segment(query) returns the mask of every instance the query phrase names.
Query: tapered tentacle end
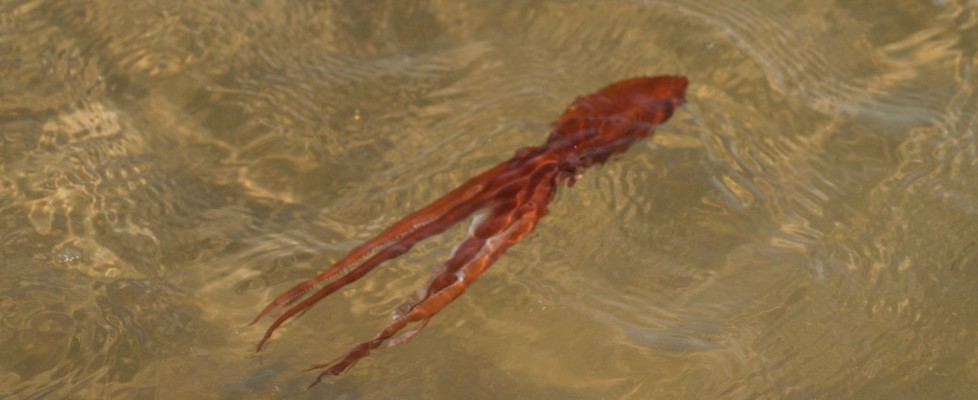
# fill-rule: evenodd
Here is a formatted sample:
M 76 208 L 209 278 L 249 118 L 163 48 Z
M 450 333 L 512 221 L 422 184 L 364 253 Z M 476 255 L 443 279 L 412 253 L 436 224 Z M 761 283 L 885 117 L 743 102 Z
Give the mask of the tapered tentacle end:
M 478 207 L 462 207 L 453 210 L 449 214 L 438 217 L 440 223 L 429 222 L 404 225 L 415 220 L 417 216 L 404 219 L 384 233 L 360 246 L 320 275 L 299 284 L 277 298 L 261 311 L 251 324 L 256 322 L 277 309 L 281 310 L 277 318 L 271 325 L 256 347 L 259 352 L 276 329 L 289 319 L 307 310 L 320 300 L 351 283 L 356 281 L 385 261 L 398 257 L 408 251 L 419 241 L 443 231 L 457 220 L 472 213 Z M 321 283 L 325 285 L 296 305 L 292 305 Z M 373 256 L 367 256 L 374 251 Z
M 274 324 L 268 328 L 263 336 L 256 345 L 255 353 L 261 352 L 265 345 L 271 337 L 275 329 L 280 325 L 279 321 L 276 321 L 276 324 Z
M 431 318 L 420 319 L 412 329 L 398 336 L 388 340 L 386 338 L 392 335 L 404 325 L 403 321 L 396 320 L 383 331 L 375 339 L 357 344 L 352 348 L 343 356 L 326 363 L 313 365 L 306 369 L 306 371 L 325 369 L 316 379 L 310 387 L 320 383 L 325 376 L 336 376 L 341 374 L 353 366 L 361 359 L 369 355 L 370 351 L 382 346 L 391 347 L 404 343 L 410 340 L 425 327 Z
M 307 390 L 308 390 L 319 384 L 328 376 L 337 376 L 344 371 L 335 371 L 331 368 L 322 372 L 307 386 Z M 312 365 L 304 371 L 308 371 L 321 369 L 324 367 L 321 365 Z M 330 364 L 323 364 L 328 366 Z
M 254 319 L 249 325 L 253 325 L 259 321 L 259 320 L 273 311 L 281 307 L 285 307 L 291 304 L 300 298 L 320 282 L 329 277 L 321 275 L 305 281 L 293 287 L 293 288 L 279 296 L 265 307 Z
M 266 330 L 266 332 L 256 345 L 255 351 L 256 353 L 261 352 L 261 351 L 266 343 L 270 338 L 272 333 L 271 330 Z
M 276 319 L 266 330 L 266 332 L 256 346 L 256 352 L 260 352 L 264 346 L 274 333 L 274 331 L 287 321 L 296 315 L 305 311 L 314 305 L 314 304 L 333 291 L 331 287 L 327 287 L 322 289 L 311 297 L 300 303 L 286 310 L 280 315 Z
M 304 371 L 320 370 L 324 369 L 307 388 L 307 390 L 319 384 L 328 376 L 338 376 L 353 366 L 361 359 L 365 357 L 369 354 L 370 349 L 377 347 L 380 343 L 379 341 L 372 341 L 359 344 L 355 346 L 343 356 L 327 363 L 312 365 Z
M 307 388 L 308 390 L 319 384 L 328 376 L 337 376 L 354 365 L 357 361 L 353 361 L 353 362 L 347 365 L 340 367 L 331 367 L 327 369 L 318 375 L 314 380 Z M 318 366 L 313 366 L 306 371 L 320 369 L 323 368 Z
M 251 326 L 258 322 L 258 321 L 273 310 L 279 306 L 280 305 L 273 302 L 266 306 L 247 326 Z

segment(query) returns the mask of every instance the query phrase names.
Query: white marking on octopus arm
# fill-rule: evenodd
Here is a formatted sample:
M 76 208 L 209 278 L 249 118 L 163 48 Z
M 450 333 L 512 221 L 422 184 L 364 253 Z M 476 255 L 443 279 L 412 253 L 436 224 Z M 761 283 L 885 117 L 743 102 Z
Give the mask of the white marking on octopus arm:
M 468 282 L 466 278 L 470 275 L 473 264 L 483 260 L 487 256 L 495 252 L 500 245 L 504 243 L 519 226 L 520 218 L 517 218 L 509 225 L 505 229 L 486 239 L 479 251 L 461 268 L 454 273 L 458 279 L 457 283 Z
M 405 299 L 404 303 L 392 312 L 392 317 L 396 320 L 404 315 L 420 301 L 428 289 L 428 285 L 438 276 L 442 275 L 447 268 L 445 260 L 431 265 L 431 278 L 428 283 L 424 286 L 415 290 Z M 485 208 L 475 211 L 472 217 L 472 221 L 468 229 L 468 233 L 466 239 L 451 248 L 449 259 L 456 256 L 460 247 L 465 241 L 474 237 L 475 230 L 488 216 L 490 209 Z
M 484 208 L 477 211 L 473 214 L 473 218 L 468 230 L 468 234 L 471 238 L 473 236 L 475 231 L 480 224 L 487 218 L 490 212 L 490 208 Z

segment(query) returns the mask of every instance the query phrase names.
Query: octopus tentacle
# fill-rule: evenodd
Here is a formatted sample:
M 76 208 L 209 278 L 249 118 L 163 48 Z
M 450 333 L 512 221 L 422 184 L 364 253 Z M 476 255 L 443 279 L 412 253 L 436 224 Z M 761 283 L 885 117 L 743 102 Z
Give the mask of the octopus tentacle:
M 520 157 L 515 157 L 505 164 L 505 169 L 497 168 L 472 179 L 448 195 L 426 207 L 406 217 L 383 233 L 356 249 L 319 276 L 301 283 L 281 296 L 263 310 L 252 324 L 264 315 L 278 307 L 288 307 L 304 296 L 316 286 L 326 284 L 301 302 L 283 310 L 268 328 L 256 346 L 257 351 L 261 350 L 277 329 L 288 320 L 305 311 L 330 294 L 358 280 L 384 262 L 404 254 L 419 242 L 431 236 L 441 233 L 461 220 L 486 207 L 483 201 L 452 202 L 445 199 L 451 194 L 470 193 L 473 198 L 485 197 L 490 199 L 511 197 L 513 192 L 518 191 L 526 186 L 526 181 L 533 178 L 533 173 L 514 173 L 530 167 L 541 171 L 539 166 L 528 163 Z M 436 211 L 440 213 L 430 221 L 410 225 L 411 230 L 402 231 L 401 236 L 392 238 L 388 243 L 375 244 L 382 239 L 391 238 L 390 232 L 397 230 L 403 222 L 417 220 L 419 216 L 426 216 Z M 372 253 L 361 250 L 367 247 L 375 249 Z M 361 261 L 353 260 L 353 256 L 361 255 Z M 522 165 L 522 168 L 516 168 L 512 165 Z
M 250 324 L 254 324 L 263 317 L 278 308 L 290 305 L 319 285 L 358 266 L 372 254 L 386 248 L 419 231 L 427 233 L 416 240 L 420 240 L 442 232 L 476 210 L 472 210 L 467 214 L 456 214 L 454 219 L 445 218 L 449 211 L 460 206 L 473 203 L 473 199 L 484 196 L 486 183 L 507 170 L 507 164 L 503 163 L 479 175 L 425 207 L 406 216 L 381 233 L 358 246 L 317 276 L 300 283 L 276 298 L 263 309 Z M 432 225 L 441 226 L 441 230 L 424 230 Z M 399 253 L 378 261 L 378 264 L 403 253 Z
M 635 77 L 614 83 L 593 94 L 577 98 L 552 125 L 551 132 L 543 145 L 519 149 L 512 158 L 471 179 L 429 205 L 408 215 L 375 237 L 360 245 L 316 277 L 300 283 L 275 299 L 261 311 L 252 323 L 279 309 L 279 314 L 258 343 L 259 350 L 283 323 L 308 309 L 325 297 L 360 278 L 381 264 L 405 253 L 422 240 L 443 232 L 474 213 L 485 210 L 485 214 L 477 214 L 466 238 L 454 248 L 448 259 L 436 266 L 428 283 L 415 291 L 394 311 L 392 321 L 370 340 L 355 345 L 343 356 L 327 364 L 315 365 L 310 369 L 325 369 L 309 387 L 321 381 L 324 376 L 340 374 L 381 345 L 392 346 L 408 341 L 424 328 L 430 319 L 461 295 L 507 249 L 524 238 L 547 212 L 547 208 L 561 183 L 573 184 L 581 171 L 625 151 L 636 141 L 651 135 L 655 127 L 669 119 L 676 108 L 685 102 L 686 78 L 679 76 Z M 411 323 L 413 328 L 401 333 Z
M 426 296 L 403 315 L 396 318 L 370 340 L 356 344 L 342 357 L 330 363 L 310 366 L 309 370 L 326 368 L 309 387 L 316 385 L 326 376 L 339 374 L 351 367 L 371 351 L 385 344 L 391 346 L 405 342 L 418 333 L 431 318 L 460 296 L 500 256 L 511 246 L 515 244 L 532 231 L 541 217 L 546 214 L 546 207 L 554 196 L 557 186 L 553 178 L 547 182 L 534 185 L 529 192 L 530 199 L 513 205 L 507 209 L 497 209 L 498 213 L 489 216 L 461 245 L 458 252 L 446 263 L 450 266 L 435 279 Z M 417 323 L 413 329 L 401 336 L 394 338 L 396 334 L 410 323 Z M 505 226 L 501 229 L 492 229 L 501 224 Z M 490 233 L 488 237 L 478 233 Z M 465 261 L 456 264 L 452 260 Z
M 358 280 L 385 261 L 395 258 L 407 252 L 423 239 L 441 233 L 456 222 L 466 217 L 476 211 L 477 207 L 472 204 L 460 204 L 454 209 L 446 213 L 436 220 L 423 226 L 416 228 L 374 254 L 341 276 L 330 282 L 302 301 L 292 306 L 279 315 L 267 329 L 264 335 L 257 345 L 257 350 L 261 350 L 277 328 L 296 315 L 308 309 L 320 300 L 351 283 Z M 308 281 L 296 286 L 308 292 L 313 286 Z M 293 299 L 282 303 L 283 307 L 293 303 L 305 293 L 294 295 Z M 328 278 L 313 282 L 318 283 Z

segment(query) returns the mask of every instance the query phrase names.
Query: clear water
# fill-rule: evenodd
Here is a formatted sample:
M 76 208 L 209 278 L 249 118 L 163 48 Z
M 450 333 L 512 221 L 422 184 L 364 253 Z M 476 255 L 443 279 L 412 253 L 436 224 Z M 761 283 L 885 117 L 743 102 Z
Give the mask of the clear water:
M 459 399 L 978 399 L 978 91 L 978 1 L 733 1 L 255 2 L 0 1 L 0 376 L 0 398 L 23 399 Z M 628 76 L 680 73 L 690 77 L 689 105 L 653 138 L 562 191 L 533 236 L 513 248 L 470 290 L 409 344 L 376 352 L 345 374 L 307 391 L 314 374 L 301 369 L 331 359 L 384 326 L 393 310 L 460 238 L 462 228 L 430 240 L 279 330 L 265 352 L 253 353 L 266 324 L 247 325 L 269 299 L 328 265 L 361 241 L 522 147 L 544 141 L 548 125 L 574 97 Z

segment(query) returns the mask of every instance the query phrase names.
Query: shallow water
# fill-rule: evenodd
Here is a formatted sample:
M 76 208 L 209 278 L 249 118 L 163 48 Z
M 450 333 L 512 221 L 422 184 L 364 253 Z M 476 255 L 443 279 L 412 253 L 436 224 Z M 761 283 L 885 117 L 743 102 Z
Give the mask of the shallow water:
M 978 399 L 978 216 L 978 5 L 977 1 L 620 1 L 372 2 L 64 2 L 0 1 L 0 399 L 287 399 L 302 398 L 493 399 Z M 550 123 L 573 98 L 630 75 L 679 73 L 690 77 L 689 103 L 652 139 L 563 189 L 534 234 L 504 255 L 486 275 L 409 344 L 376 352 L 345 374 L 306 391 L 315 374 L 301 369 L 330 359 L 379 330 L 405 295 L 426 281 L 429 266 L 446 257 L 465 227 L 427 241 L 279 330 L 266 351 L 253 352 L 267 322 L 247 325 L 270 299 L 323 268 L 397 219 L 527 145 L 542 143 Z

